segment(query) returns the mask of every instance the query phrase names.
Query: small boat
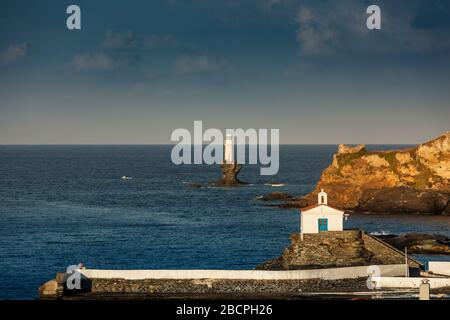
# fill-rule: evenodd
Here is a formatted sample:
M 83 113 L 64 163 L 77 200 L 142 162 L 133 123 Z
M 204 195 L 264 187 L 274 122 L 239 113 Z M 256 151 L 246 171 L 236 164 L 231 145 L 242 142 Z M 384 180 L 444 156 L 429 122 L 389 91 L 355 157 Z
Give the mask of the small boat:
M 286 185 L 283 183 L 279 183 L 275 182 L 273 183 L 268 183 L 264 184 L 266 185 L 274 187 L 281 187 Z
M 124 180 L 129 180 L 133 178 L 126 176 L 122 176 L 121 179 Z

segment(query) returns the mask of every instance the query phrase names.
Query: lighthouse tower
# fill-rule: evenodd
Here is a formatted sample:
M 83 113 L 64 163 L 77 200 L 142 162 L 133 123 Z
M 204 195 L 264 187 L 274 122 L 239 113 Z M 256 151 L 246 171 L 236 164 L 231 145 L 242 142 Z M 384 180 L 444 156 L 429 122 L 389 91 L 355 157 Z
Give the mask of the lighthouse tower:
M 233 137 L 231 134 L 227 134 L 226 136 L 224 150 L 224 163 L 227 164 L 232 164 L 234 163 L 233 146 Z
M 221 163 L 222 178 L 218 181 L 213 183 L 213 185 L 218 186 L 225 186 L 230 187 L 245 184 L 247 183 L 240 181 L 237 177 L 242 167 L 242 166 L 234 161 L 234 138 L 232 134 L 227 134 L 225 139 L 224 148 L 224 157 L 222 165 Z

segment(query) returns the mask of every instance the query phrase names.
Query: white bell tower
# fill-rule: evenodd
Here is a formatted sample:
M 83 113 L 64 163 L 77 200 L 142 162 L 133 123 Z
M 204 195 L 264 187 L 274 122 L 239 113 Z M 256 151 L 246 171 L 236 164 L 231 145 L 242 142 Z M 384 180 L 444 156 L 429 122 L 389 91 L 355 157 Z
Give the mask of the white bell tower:
M 321 188 L 321 192 L 318 193 L 318 204 L 321 205 L 327 205 L 327 193 L 322 189 Z

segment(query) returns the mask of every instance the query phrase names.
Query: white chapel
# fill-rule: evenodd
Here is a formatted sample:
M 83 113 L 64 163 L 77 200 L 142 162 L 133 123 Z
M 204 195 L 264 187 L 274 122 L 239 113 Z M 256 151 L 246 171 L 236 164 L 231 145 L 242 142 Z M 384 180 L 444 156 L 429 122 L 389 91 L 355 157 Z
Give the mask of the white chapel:
M 300 226 L 301 234 L 309 234 L 330 231 L 343 231 L 343 221 L 346 216 L 343 211 L 332 207 L 328 205 L 327 193 L 323 189 L 318 194 L 318 203 L 301 209 L 300 214 Z

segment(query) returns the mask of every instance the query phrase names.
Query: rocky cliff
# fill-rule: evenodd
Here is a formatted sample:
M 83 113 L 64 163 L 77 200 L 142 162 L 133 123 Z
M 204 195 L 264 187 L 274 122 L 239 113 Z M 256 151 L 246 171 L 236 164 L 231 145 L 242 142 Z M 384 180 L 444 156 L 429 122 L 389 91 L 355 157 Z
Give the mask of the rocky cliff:
M 450 131 L 440 137 L 412 148 L 387 151 L 368 151 L 364 145 L 353 147 L 340 145 L 331 165 L 325 169 L 314 191 L 306 196 L 297 200 L 296 204 L 300 207 L 317 203 L 317 193 L 323 188 L 328 194 L 330 204 L 338 207 L 362 212 L 395 213 L 450 214 Z

